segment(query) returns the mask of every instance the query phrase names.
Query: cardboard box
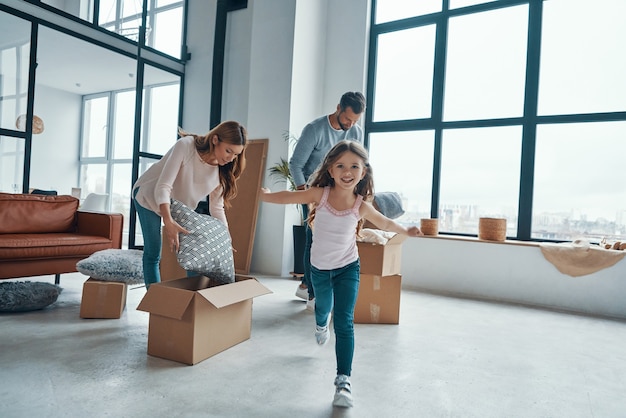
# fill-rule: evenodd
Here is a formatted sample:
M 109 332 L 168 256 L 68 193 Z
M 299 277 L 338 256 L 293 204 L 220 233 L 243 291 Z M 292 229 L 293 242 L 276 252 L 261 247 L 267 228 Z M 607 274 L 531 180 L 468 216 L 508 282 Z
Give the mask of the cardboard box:
M 104 318 L 113 319 L 120 318 L 126 305 L 127 293 L 127 284 L 121 282 L 101 281 L 90 278 L 83 285 L 80 313 L 80 318 Z
M 176 254 L 172 252 L 166 239 L 166 235 L 162 230 L 162 245 L 161 258 L 159 268 L 160 270 L 161 282 L 188 277 L 187 276 L 187 272 L 179 265 Z
M 399 320 L 401 291 L 401 275 L 382 276 L 378 275 L 361 274 L 360 278 L 359 291 L 355 307 L 354 322 L 362 324 L 398 324 Z
M 233 284 L 219 284 L 204 276 L 196 276 L 152 284 L 137 309 L 150 313 L 147 352 L 151 355 L 191 365 L 195 364 L 250 338 L 252 313 L 252 298 L 272 292 L 253 277 L 237 275 Z
M 388 276 L 397 274 L 401 274 L 401 266 L 402 244 L 407 237 L 406 235 L 396 234 L 384 245 L 367 242 L 357 242 L 357 244 L 360 260 L 360 270 L 361 274 Z

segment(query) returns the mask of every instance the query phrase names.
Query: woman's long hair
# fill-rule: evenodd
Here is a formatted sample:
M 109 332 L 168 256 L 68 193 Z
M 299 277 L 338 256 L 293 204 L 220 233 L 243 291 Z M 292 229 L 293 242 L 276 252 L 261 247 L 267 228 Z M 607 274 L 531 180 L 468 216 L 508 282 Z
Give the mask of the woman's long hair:
M 211 153 L 215 147 L 211 140 L 214 135 L 217 135 L 218 141 L 234 145 L 243 145 L 244 149 L 241 154 L 237 155 L 232 162 L 222 166 L 218 166 L 220 183 L 225 207 L 230 207 L 230 202 L 237 194 L 238 190 L 237 185 L 237 181 L 245 169 L 246 164 L 245 153 L 247 142 L 247 131 L 241 124 L 235 121 L 224 121 L 204 135 L 191 134 L 179 128 L 179 136 L 190 136 L 194 138 L 196 149 L 201 154 Z
M 374 191 L 373 172 L 369 162 L 368 152 L 362 145 L 355 141 L 347 140 L 342 140 L 335 145 L 326 155 L 322 163 L 318 168 L 313 175 L 313 179 L 311 182 L 311 187 L 335 187 L 334 179 L 330 176 L 329 171 L 334 163 L 346 152 L 352 152 L 362 159 L 365 170 L 365 175 L 358 183 L 354 189 L 354 194 L 363 196 L 363 200 L 369 201 L 373 201 Z M 315 207 L 313 207 L 307 220 L 312 228 L 315 215 Z M 361 219 L 357 226 L 357 234 L 359 233 L 365 220 Z

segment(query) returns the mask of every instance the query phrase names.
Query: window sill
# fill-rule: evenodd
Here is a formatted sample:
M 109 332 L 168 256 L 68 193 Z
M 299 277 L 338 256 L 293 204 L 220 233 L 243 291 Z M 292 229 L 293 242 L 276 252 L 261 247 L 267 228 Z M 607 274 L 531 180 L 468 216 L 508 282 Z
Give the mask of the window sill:
M 436 239 L 469 242 L 473 242 L 491 244 L 509 245 L 538 247 L 542 242 L 520 241 L 516 240 L 494 241 L 478 239 L 477 237 L 456 236 L 452 235 L 441 235 L 421 236 L 417 238 L 430 239 Z

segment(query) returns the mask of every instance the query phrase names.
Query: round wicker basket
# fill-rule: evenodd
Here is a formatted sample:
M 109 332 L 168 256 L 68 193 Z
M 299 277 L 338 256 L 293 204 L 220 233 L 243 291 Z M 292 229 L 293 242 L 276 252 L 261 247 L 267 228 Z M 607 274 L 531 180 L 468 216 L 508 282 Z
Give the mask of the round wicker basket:
M 479 218 L 479 227 L 478 238 L 482 240 L 499 241 L 506 241 L 506 219 L 502 218 Z
M 438 219 L 428 219 L 424 218 L 426 219 L 421 219 L 420 224 L 420 228 L 422 232 L 425 236 L 434 236 L 438 235 Z

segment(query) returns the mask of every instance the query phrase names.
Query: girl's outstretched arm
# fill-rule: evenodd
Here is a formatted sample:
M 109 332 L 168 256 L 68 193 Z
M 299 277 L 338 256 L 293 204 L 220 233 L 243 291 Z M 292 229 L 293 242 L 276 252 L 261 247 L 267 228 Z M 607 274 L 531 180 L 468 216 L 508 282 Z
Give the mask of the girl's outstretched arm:
M 272 192 L 266 188 L 261 188 L 260 200 L 266 202 L 280 204 L 301 204 L 318 203 L 322 195 L 323 191 L 321 188 L 315 187 L 304 190 L 290 191 L 283 190 L 285 191 Z
M 361 216 L 369 221 L 377 227 L 382 230 L 415 237 L 423 235 L 419 227 L 415 226 L 405 227 L 388 218 L 381 213 L 369 202 L 364 201 L 361 205 L 360 210 Z

